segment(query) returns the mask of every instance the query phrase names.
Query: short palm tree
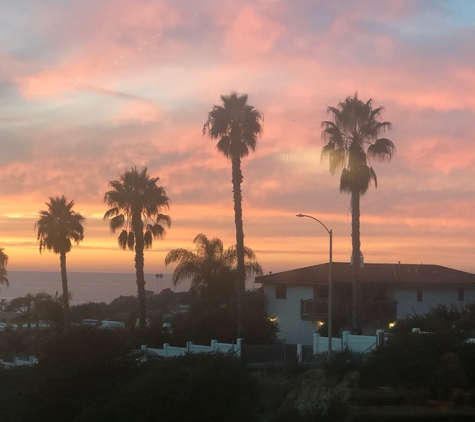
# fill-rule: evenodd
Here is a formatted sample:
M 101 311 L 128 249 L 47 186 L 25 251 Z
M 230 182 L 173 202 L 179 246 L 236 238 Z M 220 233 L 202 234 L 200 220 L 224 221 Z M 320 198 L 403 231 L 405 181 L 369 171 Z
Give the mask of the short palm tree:
M 360 268 L 360 198 L 367 191 L 372 181 L 377 188 L 377 177 L 371 165 L 371 159 L 382 161 L 391 160 L 395 150 L 393 142 L 386 138 L 379 138 L 380 134 L 391 128 L 391 122 L 379 121 L 384 107 L 373 108 L 371 98 L 366 102 L 361 101 L 356 94 L 339 103 L 337 107 L 328 107 L 328 113 L 332 114 L 333 121 L 322 121 L 322 134 L 325 144 L 322 150 L 322 159 L 328 157 L 331 175 L 335 173 L 337 169 L 342 169 L 340 181 L 340 191 L 351 194 L 352 232 L 353 294 L 353 324 L 356 325 L 359 313 L 361 299 L 359 278 Z
M 144 248 L 151 248 L 153 239 L 163 238 L 166 232 L 162 224 L 166 224 L 170 228 L 171 221 L 170 217 L 161 213 L 162 209 L 168 209 L 170 201 L 163 187 L 157 185 L 158 177 L 150 177 L 147 173 L 147 168 L 139 170 L 135 167 L 120 176 L 119 180 L 109 181 L 110 190 L 105 193 L 104 200 L 111 208 L 104 214 L 104 219 L 109 219 L 109 224 L 113 233 L 122 228 L 118 238 L 119 246 L 125 249 L 135 250 L 135 258 L 136 280 L 138 291 L 139 315 L 139 324 L 141 328 L 145 327 L 146 321 L 145 287 L 144 268 Z
M 84 236 L 84 231 L 83 224 L 85 220 L 83 216 L 72 209 L 74 205 L 74 201 L 68 202 L 64 195 L 60 197 L 50 197 L 47 204 L 48 209 L 39 211 L 40 218 L 35 224 L 35 229 L 37 229 L 37 239 L 39 242 L 40 253 L 46 249 L 60 255 L 60 263 L 62 287 L 63 307 L 66 321 L 69 321 L 69 296 L 66 266 L 66 254 L 71 250 L 72 240 L 77 244 L 83 240 Z
M 164 260 L 166 265 L 177 262 L 178 264 L 174 271 L 172 280 L 175 286 L 181 281 L 187 278 L 192 278 L 191 290 L 197 293 L 200 297 L 215 300 L 219 302 L 230 302 L 235 296 L 237 286 L 235 282 L 236 276 L 237 250 L 234 246 L 224 249 L 223 242 L 217 238 L 209 239 L 205 234 L 198 234 L 193 241 L 196 248 L 196 253 L 183 248 L 174 249 L 169 252 Z M 255 254 L 250 248 L 244 247 L 245 261 L 245 269 L 246 275 L 262 275 L 262 269 L 259 263 L 255 259 Z M 231 284 L 227 283 L 231 280 Z
M 0 284 L 4 284 L 9 285 L 9 282 L 7 277 L 7 273 L 6 266 L 8 262 L 8 257 L 4 251 L 4 248 L 0 248 Z
M 217 148 L 225 157 L 230 159 L 232 164 L 232 177 L 236 235 L 237 266 L 238 284 L 238 336 L 242 337 L 244 333 L 244 299 L 246 272 L 245 268 L 244 235 L 243 229 L 241 184 L 243 180 L 241 168 L 241 159 L 256 149 L 257 138 L 262 132 L 262 114 L 247 102 L 248 98 L 247 94 L 239 95 L 234 92 L 227 96 L 221 96 L 222 105 L 214 105 L 212 110 L 208 114 L 208 118 L 203 128 L 203 134 L 208 134 L 211 139 L 218 139 Z

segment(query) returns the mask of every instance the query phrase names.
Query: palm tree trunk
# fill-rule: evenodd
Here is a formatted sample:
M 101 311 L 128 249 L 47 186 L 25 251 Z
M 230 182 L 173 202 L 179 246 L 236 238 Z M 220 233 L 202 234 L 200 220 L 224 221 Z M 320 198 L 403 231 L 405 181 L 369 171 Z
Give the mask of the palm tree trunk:
M 358 328 L 360 314 L 361 300 L 360 271 L 360 248 L 361 244 L 360 239 L 360 190 L 354 189 L 351 194 L 352 227 L 352 231 L 351 235 L 352 239 L 352 250 L 353 272 L 353 283 L 352 306 L 352 324 L 354 329 Z
M 63 305 L 65 320 L 65 324 L 68 325 L 69 323 L 69 296 L 67 276 L 66 265 L 66 252 L 61 250 L 60 255 L 60 267 L 61 273 L 62 289 L 63 301 Z
M 233 192 L 235 219 L 236 231 L 237 272 L 238 314 L 238 338 L 243 338 L 245 333 L 244 318 L 244 309 L 245 280 L 244 247 L 244 238 L 242 212 L 242 200 L 241 185 L 243 178 L 241 168 L 241 161 L 240 156 L 237 154 L 232 157 L 232 176 Z
M 139 311 L 139 328 L 145 328 L 146 324 L 146 310 L 145 289 L 144 266 L 144 246 L 143 223 L 140 217 L 140 213 L 138 213 L 138 218 L 135 212 L 133 215 L 132 224 L 135 236 L 135 259 L 136 277 Z

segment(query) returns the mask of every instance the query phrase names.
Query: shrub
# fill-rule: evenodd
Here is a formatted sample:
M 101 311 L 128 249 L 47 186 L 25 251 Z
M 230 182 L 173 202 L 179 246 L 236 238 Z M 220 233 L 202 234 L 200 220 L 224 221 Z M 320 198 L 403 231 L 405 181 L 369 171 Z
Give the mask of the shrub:
M 384 346 L 371 353 L 366 363 L 360 370 L 360 381 L 362 386 L 371 387 L 381 386 L 404 387 L 421 387 L 428 386 L 433 378 L 440 361 L 443 356 L 461 346 L 463 342 L 461 337 L 453 333 L 415 334 L 402 333 L 391 336 Z
M 227 421 L 231 422 L 251 421 L 257 407 L 258 394 L 257 385 L 249 376 L 239 361 L 229 355 L 217 354 L 193 354 L 148 364 L 140 376 L 120 388 L 105 404 L 88 409 L 81 414 L 77 421 L 105 420 L 112 421 L 154 421 L 158 420 L 184 422 L 199 421 L 216 422 Z
M 350 371 L 356 369 L 360 366 L 361 358 L 360 354 L 354 352 L 347 348 L 341 351 L 334 351 L 332 354 L 329 362 L 326 361 L 327 353 L 324 353 L 325 360 L 324 366 L 325 374 L 328 376 L 336 375 L 341 377 Z

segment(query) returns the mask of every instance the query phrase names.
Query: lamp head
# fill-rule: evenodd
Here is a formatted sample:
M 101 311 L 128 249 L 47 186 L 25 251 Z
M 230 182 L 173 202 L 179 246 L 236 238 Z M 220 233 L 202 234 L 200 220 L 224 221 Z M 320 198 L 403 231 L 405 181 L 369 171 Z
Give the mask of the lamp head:
M 297 217 L 303 217 L 305 216 L 301 213 L 300 213 L 295 216 Z

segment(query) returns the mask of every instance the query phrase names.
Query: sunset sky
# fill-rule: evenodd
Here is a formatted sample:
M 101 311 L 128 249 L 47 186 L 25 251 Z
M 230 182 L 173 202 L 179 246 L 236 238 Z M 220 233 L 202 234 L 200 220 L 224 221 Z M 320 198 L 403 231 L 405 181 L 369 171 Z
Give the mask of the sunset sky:
M 133 252 L 120 250 L 102 217 L 107 208 L 102 199 L 108 183 L 133 166 L 147 166 L 152 176 L 158 176 L 172 202 L 168 212 L 173 222 L 165 237 L 145 253 L 145 272 L 172 272 L 164 266 L 164 255 L 174 247 L 193 248 L 192 239 L 199 233 L 221 238 L 227 246 L 235 242 L 230 162 L 216 151 L 216 142 L 202 136 L 202 127 L 212 106 L 233 91 L 249 94 L 249 103 L 264 114 L 264 131 L 255 153 L 243 160 L 243 204 L 245 243 L 255 251 L 266 274 L 328 261 L 328 234 L 314 221 L 294 217 L 299 212 L 320 218 L 334 233 L 334 261 L 348 261 L 351 253 L 349 195 L 339 193 L 339 175 L 330 175 L 327 162 L 321 162 L 321 121 L 328 118 L 327 109 L 357 91 L 360 98 L 385 107 L 383 118 L 394 125 L 387 135 L 398 148 L 391 163 L 373 163 L 378 177 L 378 189 L 371 188 L 361 200 L 361 248 L 367 262 L 439 264 L 475 273 L 475 2 L 468 0 L 342 0 L 336 1 L 296 0 L 21 0 L 0 3 L 0 245 L 10 257 L 8 270 L 59 270 L 59 257 L 50 252 L 39 253 L 33 225 L 49 196 L 63 195 L 76 202 L 75 209 L 86 217 L 84 242 L 67 255 L 69 271 L 133 272 Z

